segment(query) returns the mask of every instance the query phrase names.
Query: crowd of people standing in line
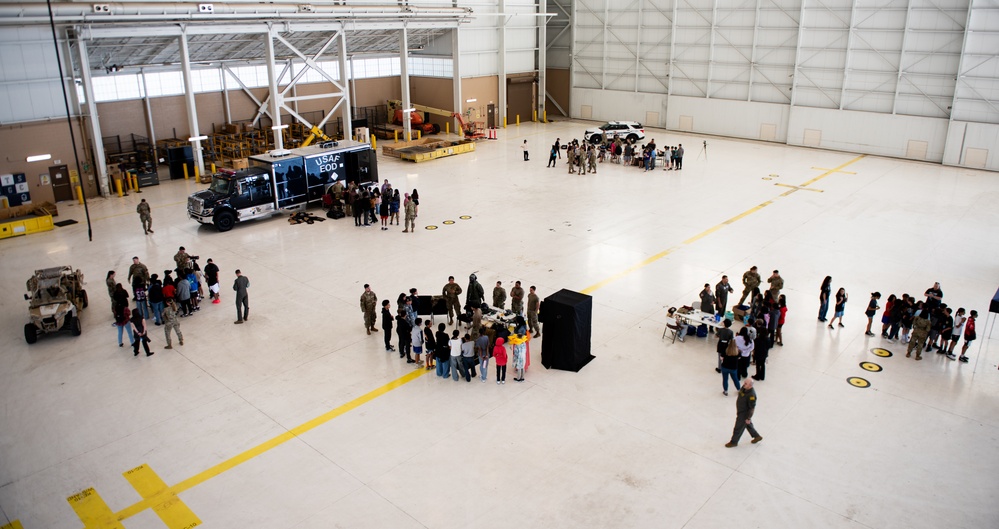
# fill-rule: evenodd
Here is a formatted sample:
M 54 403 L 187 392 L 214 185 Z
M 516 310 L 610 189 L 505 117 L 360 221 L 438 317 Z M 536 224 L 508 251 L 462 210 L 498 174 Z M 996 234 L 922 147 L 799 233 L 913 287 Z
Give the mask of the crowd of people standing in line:
M 574 139 L 563 146 L 559 137 L 551 147 L 547 167 L 555 167 L 561 156 L 561 150 L 565 148 L 569 174 L 575 174 L 578 170 L 578 174 L 597 173 L 597 164 L 608 160 L 612 163 L 643 168 L 646 171 L 655 170 L 657 159 L 662 159 L 666 170 L 682 170 L 684 151 L 681 143 L 676 146 L 668 146 L 663 150 L 658 150 L 653 138 L 648 144 L 636 145 L 635 140 L 619 138 L 616 134 L 613 139 L 595 143 L 584 142 Z
M 440 293 L 448 310 L 448 323 L 439 323 L 435 331 L 432 320 L 418 317 L 416 303 L 420 299 L 417 288 L 410 289 L 409 294 L 400 293 L 396 301 L 398 305 L 393 315 L 390 299 L 380 301 L 380 322 L 383 333 L 385 350 L 391 352 L 398 351 L 399 357 L 418 368 L 435 369 L 438 377 L 470 381 L 477 376 L 484 383 L 487 379 L 490 359 L 496 365 L 496 384 L 505 384 L 508 361 L 512 360 L 515 381 L 523 382 L 529 362 L 529 341 L 542 335 L 538 317 L 541 301 L 533 285 L 526 294 L 518 280 L 510 291 L 513 330 L 503 325 L 488 326 L 483 321 L 484 315 L 494 311 L 505 311 L 507 291 L 498 280 L 492 292 L 492 306 L 485 302 L 484 290 L 475 274 L 470 274 L 467 290 L 463 290 L 451 275 Z M 367 335 L 376 334 L 378 297 L 366 283 L 360 298 L 360 305 Z M 465 324 L 466 332 L 462 333 L 455 321 Z M 456 325 L 449 335 L 447 331 L 448 325 Z M 395 330 L 397 348 L 391 341 Z M 463 305 L 459 297 L 463 292 L 466 297 Z
M 950 359 L 966 363 L 970 360 L 966 354 L 971 344 L 977 337 L 976 330 L 977 310 L 968 311 L 962 306 L 955 310 L 944 302 L 940 282 L 936 282 L 924 292 L 925 300 L 917 300 L 906 292 L 898 296 L 892 294 L 887 298 L 881 319 L 881 337 L 890 343 L 898 341 L 907 346 L 906 357 L 911 357 L 914 352 L 916 360 L 922 360 L 922 353 L 934 350 Z M 877 312 L 882 308 L 879 303 L 882 296 L 880 292 L 872 292 L 865 311 L 868 322 L 865 335 L 869 337 L 877 336 L 872 329 Z M 826 322 L 832 287 L 832 278 L 828 275 L 822 282 L 819 295 L 820 305 L 818 316 L 819 322 Z M 834 329 L 833 322 L 839 317 L 838 327 L 844 327 L 842 318 L 849 298 L 845 288 L 840 287 L 835 294 L 834 317 L 827 327 Z M 964 341 L 959 355 L 954 352 L 963 337 Z

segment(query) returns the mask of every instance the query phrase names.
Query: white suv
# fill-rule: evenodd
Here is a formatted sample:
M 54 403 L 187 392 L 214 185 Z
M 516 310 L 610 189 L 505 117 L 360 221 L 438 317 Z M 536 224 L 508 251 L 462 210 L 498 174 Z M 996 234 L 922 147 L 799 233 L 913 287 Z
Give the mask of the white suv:
M 612 140 L 616 134 L 619 138 L 637 141 L 645 138 L 644 128 L 641 123 L 629 121 L 610 121 L 597 128 L 587 129 L 584 134 L 584 139 L 592 143 L 598 143 L 602 141 L 603 134 L 606 134 L 607 140 Z

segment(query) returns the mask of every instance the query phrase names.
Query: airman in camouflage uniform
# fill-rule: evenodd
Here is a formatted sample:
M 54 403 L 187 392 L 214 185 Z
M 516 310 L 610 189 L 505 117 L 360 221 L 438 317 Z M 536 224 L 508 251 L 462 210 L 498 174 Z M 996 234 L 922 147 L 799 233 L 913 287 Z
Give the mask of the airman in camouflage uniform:
M 145 234 L 154 233 L 151 227 L 151 212 L 149 204 L 147 203 L 145 199 L 142 199 L 136 210 L 140 217 L 140 220 L 143 226 Z
M 914 349 L 916 352 L 916 360 L 921 360 L 921 354 L 926 343 L 931 328 L 931 324 L 928 317 L 930 316 L 923 305 L 913 320 L 912 327 L 911 339 L 908 345 L 906 357 L 910 357 Z
M 530 286 L 527 306 L 527 316 L 529 328 L 535 337 L 541 337 L 541 332 L 538 320 L 538 315 L 540 304 L 540 299 L 536 292 L 535 286 Z
M 459 295 L 463 292 L 462 288 L 454 280 L 454 276 L 449 276 L 447 284 L 445 284 L 442 290 L 442 294 L 445 298 L 448 310 L 448 323 L 453 325 L 454 317 L 461 313 L 461 307 Z
M 523 304 L 524 290 L 521 286 L 520 281 L 516 281 L 514 287 L 510 290 L 511 302 L 511 307 L 514 313 L 521 314 L 523 313 Z
M 752 266 L 750 270 L 744 273 L 742 277 L 742 281 L 744 288 L 742 295 L 740 298 L 739 305 L 742 305 L 746 298 L 749 297 L 752 301 L 754 289 L 757 289 L 761 282 L 761 278 L 758 272 L 756 266 Z
M 377 332 L 375 328 L 376 316 L 376 307 L 378 299 L 377 295 L 370 289 L 370 285 L 366 284 L 364 286 L 364 292 L 360 298 L 360 306 L 363 313 L 366 331 L 369 336 L 373 330 Z
M 165 349 L 172 349 L 171 338 L 171 330 L 175 331 L 179 340 L 179 345 L 183 346 L 184 343 L 179 321 L 173 300 L 168 300 L 162 314 L 162 318 L 164 323 L 164 328 L 167 346 L 166 344 Z
M 496 285 L 493 291 L 493 306 L 500 309 L 504 309 L 507 296 L 506 290 L 501 286 L 501 281 L 497 281 Z

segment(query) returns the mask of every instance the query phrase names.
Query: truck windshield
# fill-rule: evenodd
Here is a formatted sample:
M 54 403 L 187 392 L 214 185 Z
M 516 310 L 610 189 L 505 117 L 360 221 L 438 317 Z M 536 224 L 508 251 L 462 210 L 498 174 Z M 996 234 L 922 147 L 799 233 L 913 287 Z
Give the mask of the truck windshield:
M 210 190 L 215 193 L 223 195 L 228 195 L 232 184 L 232 180 L 217 177 L 213 177 L 212 183 L 210 187 Z

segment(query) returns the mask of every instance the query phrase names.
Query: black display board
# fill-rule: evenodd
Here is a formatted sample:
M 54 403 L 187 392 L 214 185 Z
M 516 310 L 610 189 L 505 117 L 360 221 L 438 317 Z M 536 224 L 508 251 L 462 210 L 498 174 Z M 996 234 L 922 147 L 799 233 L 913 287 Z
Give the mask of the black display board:
M 999 291 L 998 289 L 990 304 L 990 312 L 995 313 L 999 313 Z
M 592 297 L 578 292 L 563 289 L 543 299 L 539 315 L 544 322 L 542 341 L 542 364 L 546 367 L 577 372 L 594 358 L 591 349 Z
M 417 315 L 448 315 L 446 299 L 442 296 L 419 295 L 414 301 L 413 308 Z

